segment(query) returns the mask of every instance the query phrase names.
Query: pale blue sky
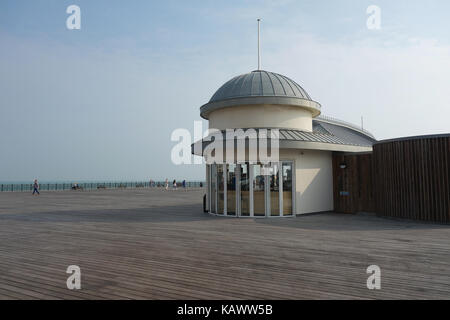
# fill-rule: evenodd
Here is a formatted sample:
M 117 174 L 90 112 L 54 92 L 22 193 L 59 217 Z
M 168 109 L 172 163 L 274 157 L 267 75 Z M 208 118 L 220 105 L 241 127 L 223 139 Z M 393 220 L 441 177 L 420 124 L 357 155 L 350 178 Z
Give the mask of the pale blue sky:
M 450 74 L 450 1 L 296 1 L 282 0 L 260 1 L 64 1 L 60 0 L 34 1 L 2 0 L 0 6 L 0 181 L 27 181 L 36 177 L 42 180 L 130 180 L 175 178 L 180 179 L 204 179 L 203 165 L 176 166 L 171 163 L 170 151 L 174 144 L 170 139 L 171 132 L 178 127 L 193 130 L 193 120 L 200 120 L 199 107 L 207 101 L 217 88 L 230 78 L 256 68 L 256 17 L 262 17 L 262 69 L 284 74 L 301 84 L 322 106 L 323 113 L 359 124 L 361 114 L 366 127 L 379 139 L 411 135 L 450 132 L 450 98 L 447 92 Z M 81 30 L 66 30 L 66 7 L 74 3 L 81 8 Z M 373 3 L 381 8 L 381 30 L 373 31 L 366 28 L 366 8 Z

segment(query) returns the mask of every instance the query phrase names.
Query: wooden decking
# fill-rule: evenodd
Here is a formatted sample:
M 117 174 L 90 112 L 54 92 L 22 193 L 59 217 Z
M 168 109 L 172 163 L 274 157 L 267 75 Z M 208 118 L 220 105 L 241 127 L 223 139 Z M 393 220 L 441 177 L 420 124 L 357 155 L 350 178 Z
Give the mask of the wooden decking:
M 415 299 L 450 298 L 450 226 L 417 223 L 384 219 L 367 215 L 324 214 L 282 219 L 240 219 L 208 216 L 202 213 L 202 191 L 112 190 L 87 192 L 50 192 L 34 197 L 27 193 L 0 193 L 0 298 L 7 299 L 320 299 L 391 299 L 410 298 Z M 380 291 L 368 290 L 366 286 L 366 267 L 372 264 L 380 265 L 382 274 Z M 70 265 L 78 265 L 81 269 L 81 290 L 67 290 L 65 269 Z

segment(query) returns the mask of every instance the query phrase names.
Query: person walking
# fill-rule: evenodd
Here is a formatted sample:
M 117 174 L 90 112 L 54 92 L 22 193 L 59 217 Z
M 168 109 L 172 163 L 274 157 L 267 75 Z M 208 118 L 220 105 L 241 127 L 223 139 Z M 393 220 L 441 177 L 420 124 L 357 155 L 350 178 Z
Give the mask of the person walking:
M 32 195 L 34 195 L 36 192 L 38 196 L 39 194 L 40 196 L 39 190 L 39 186 L 38 181 L 36 178 L 34 181 L 33 187 L 33 191 Z
M 166 177 L 165 184 L 165 188 L 167 191 L 169 187 L 169 183 L 167 178 Z

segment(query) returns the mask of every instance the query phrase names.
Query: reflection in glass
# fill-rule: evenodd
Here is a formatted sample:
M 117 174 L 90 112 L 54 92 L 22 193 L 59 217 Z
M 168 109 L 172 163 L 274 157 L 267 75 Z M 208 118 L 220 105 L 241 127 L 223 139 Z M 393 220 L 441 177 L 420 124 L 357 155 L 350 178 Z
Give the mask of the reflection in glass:
M 227 215 L 236 215 L 236 165 L 234 164 L 231 164 L 227 165 Z
M 262 164 L 254 164 L 253 167 L 253 183 L 254 197 L 253 195 L 254 203 L 254 216 L 265 216 L 265 177 L 263 174 Z
M 271 209 L 270 212 L 271 216 L 280 216 L 279 195 L 280 192 L 279 185 L 278 165 L 273 165 L 270 169 L 269 181 L 270 183 L 270 205 Z
M 250 189 L 249 180 L 249 164 L 242 164 L 240 165 L 241 169 L 240 178 L 241 198 L 241 202 L 240 206 L 241 212 L 241 216 L 249 216 L 250 214 L 250 194 L 249 187 Z
M 282 168 L 283 190 L 283 215 L 291 215 L 293 214 L 292 205 L 292 163 L 290 162 L 283 162 L 282 164 Z
M 208 178 L 210 179 L 210 210 L 212 213 L 223 214 L 226 200 L 227 212 L 228 215 L 236 215 L 239 210 L 241 216 L 250 216 L 250 188 L 253 184 L 253 210 L 255 216 L 266 216 L 266 209 L 268 215 L 275 216 L 280 216 L 280 195 L 283 197 L 282 208 L 281 208 L 283 215 L 293 215 L 294 211 L 293 204 L 293 163 L 290 161 L 284 161 L 275 166 L 266 169 L 262 164 L 257 164 L 251 165 L 247 163 L 238 165 L 234 164 L 227 165 L 225 173 L 223 164 L 212 164 L 210 167 L 210 173 Z M 225 199 L 225 187 L 224 182 L 226 183 L 227 192 L 227 196 Z M 282 193 L 280 194 L 281 180 L 282 178 Z M 265 207 L 270 204 L 270 209 Z M 252 181 L 250 179 L 252 169 Z M 265 196 L 269 196 L 266 202 Z
M 217 175 L 218 195 L 218 204 L 217 213 L 219 214 L 223 214 L 224 212 L 224 180 L 223 165 L 219 164 L 217 166 Z

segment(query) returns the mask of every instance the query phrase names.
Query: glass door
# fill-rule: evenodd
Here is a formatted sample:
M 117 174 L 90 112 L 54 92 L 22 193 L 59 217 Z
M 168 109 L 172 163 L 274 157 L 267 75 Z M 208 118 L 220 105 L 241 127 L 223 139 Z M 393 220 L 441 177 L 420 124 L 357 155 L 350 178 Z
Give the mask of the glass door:
M 292 161 L 284 161 L 270 165 L 242 163 L 244 164 L 214 164 L 210 166 L 210 212 L 223 215 L 225 211 L 227 215 L 236 216 L 253 216 L 257 217 L 272 216 L 292 216 L 295 210 L 294 205 L 295 195 L 293 187 L 294 179 L 294 165 Z
M 266 177 L 264 174 L 264 170 L 262 164 L 254 164 L 253 167 L 253 202 L 254 216 L 266 216 L 266 202 L 265 191 Z
M 210 196 L 210 212 L 212 213 L 216 213 L 217 199 L 217 165 L 213 163 L 210 167 L 211 171 L 210 176 L 210 184 L 211 182 L 210 191 L 211 189 Z
M 250 183 L 249 168 L 249 164 L 245 163 L 240 165 L 240 200 L 239 198 L 240 204 L 240 216 L 250 216 Z
M 280 196 L 279 177 L 278 164 L 273 164 L 267 169 L 269 170 L 268 175 L 268 182 L 270 186 L 270 195 L 269 193 L 270 199 L 270 216 L 279 216 L 280 214 Z
M 218 202 L 217 209 L 217 214 L 224 214 L 224 203 L 225 199 L 224 178 L 224 174 L 223 167 L 225 167 L 221 164 L 217 164 L 216 166 L 217 170 L 217 181 L 218 197 L 217 204 Z
M 282 212 L 284 216 L 293 215 L 293 162 L 283 161 L 282 164 Z
M 237 193 L 236 166 L 235 164 L 228 164 L 227 166 L 226 164 L 227 170 L 226 180 L 227 186 L 227 193 L 226 191 L 227 199 L 227 215 L 236 215 L 236 208 L 237 198 L 236 200 Z

